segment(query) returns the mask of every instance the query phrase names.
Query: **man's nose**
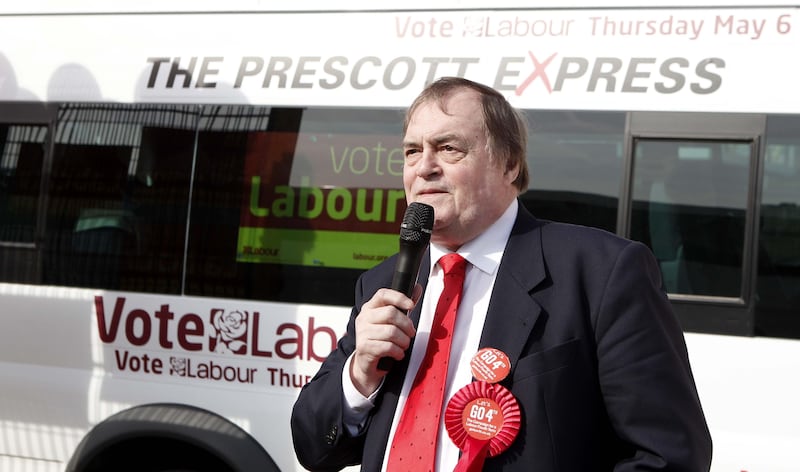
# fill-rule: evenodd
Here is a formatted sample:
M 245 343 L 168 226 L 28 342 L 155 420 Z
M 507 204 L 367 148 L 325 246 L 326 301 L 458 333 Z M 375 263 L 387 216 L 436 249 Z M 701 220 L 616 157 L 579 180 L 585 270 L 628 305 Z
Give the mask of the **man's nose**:
M 423 149 L 421 157 L 417 165 L 417 176 L 423 177 L 435 174 L 440 171 L 440 167 L 436 153 L 434 149 L 426 148 L 428 149 Z

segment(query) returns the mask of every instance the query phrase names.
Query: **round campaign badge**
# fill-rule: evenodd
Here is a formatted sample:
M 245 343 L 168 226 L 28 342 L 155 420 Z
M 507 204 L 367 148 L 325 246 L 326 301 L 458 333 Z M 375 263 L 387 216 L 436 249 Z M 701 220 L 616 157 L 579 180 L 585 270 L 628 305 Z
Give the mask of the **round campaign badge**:
M 521 420 L 519 406 L 513 394 L 503 386 L 480 380 L 472 382 L 459 390 L 450 400 L 445 411 L 444 423 L 450 437 L 463 453 L 454 472 L 467 472 L 480 471 L 486 457 L 496 456 L 509 448 L 519 432 Z
M 462 426 L 466 431 L 468 435 L 476 439 L 489 440 L 495 437 L 500 430 L 503 424 L 503 414 L 498 403 L 490 398 L 481 397 L 471 401 L 464 408 L 462 414 Z
M 487 347 L 479 350 L 471 360 L 471 368 L 473 377 L 477 380 L 484 381 L 490 383 L 496 383 L 501 381 L 510 373 L 510 362 L 508 357 L 504 352 L 494 348 Z

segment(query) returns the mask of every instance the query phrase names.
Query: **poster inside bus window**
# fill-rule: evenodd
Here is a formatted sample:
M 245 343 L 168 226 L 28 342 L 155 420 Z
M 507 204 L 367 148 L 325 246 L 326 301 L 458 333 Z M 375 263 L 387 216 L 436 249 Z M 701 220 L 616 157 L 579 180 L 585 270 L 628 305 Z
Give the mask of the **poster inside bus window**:
M 245 161 L 243 194 L 237 252 L 237 262 L 265 263 L 359 269 L 370 268 L 397 251 L 399 225 L 406 207 L 405 195 L 402 187 L 403 154 L 398 133 L 347 134 L 306 132 L 297 133 L 259 132 L 250 134 Z

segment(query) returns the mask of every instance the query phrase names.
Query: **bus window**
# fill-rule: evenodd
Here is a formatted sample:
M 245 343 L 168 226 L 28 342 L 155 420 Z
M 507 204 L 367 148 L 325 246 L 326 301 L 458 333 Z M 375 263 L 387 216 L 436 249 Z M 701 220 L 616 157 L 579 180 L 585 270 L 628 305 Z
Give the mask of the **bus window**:
M 0 242 L 23 243 L 34 244 L 37 213 L 39 201 L 44 153 L 44 146 L 47 128 L 43 126 L 0 124 Z
M 593 226 L 615 232 L 621 174 L 626 114 L 611 112 L 539 111 L 526 110 L 525 114 L 529 125 L 528 164 L 531 177 L 528 191 L 522 197 L 523 202 L 537 217 L 553 220 Z
M 38 215 L 41 204 L 40 195 L 47 131 L 47 127 L 42 125 L 12 123 L 0 123 L 0 280 L 18 283 L 36 283 L 40 281 L 41 273 L 40 254 L 38 244 L 39 232 Z
M 51 177 L 43 276 L 45 283 L 74 286 L 180 294 L 183 246 L 196 117 L 192 107 L 102 104 L 66 104 L 59 109 Z
M 199 136 L 187 263 L 186 294 L 301 303 L 352 305 L 354 283 L 361 273 L 397 251 L 399 226 L 405 209 L 405 197 L 402 188 L 403 155 L 400 147 L 403 115 L 396 110 L 289 108 L 263 109 L 263 122 L 208 119 L 210 113 L 243 113 L 235 110 L 214 111 L 212 107 L 204 107 Z
M 800 118 L 785 116 L 768 116 L 767 131 L 759 231 L 758 276 L 756 287 L 756 334 L 767 336 L 800 338 L 800 315 L 797 308 L 800 304 L 800 187 L 797 183 L 800 176 Z
M 747 142 L 677 141 L 640 139 L 636 141 L 634 156 L 633 202 L 631 218 L 631 238 L 645 242 L 652 248 L 660 265 L 665 286 L 669 293 L 725 297 L 741 297 L 749 167 L 752 145 Z
M 248 291 L 244 274 L 246 268 L 236 265 L 236 253 L 238 230 L 242 205 L 249 205 L 245 192 L 245 161 L 251 136 L 268 129 L 270 121 L 277 118 L 268 107 L 216 106 L 204 106 L 201 113 L 198 136 L 195 180 L 192 191 L 191 229 L 188 248 L 186 293 L 193 294 L 245 298 Z M 263 164 L 278 172 L 282 169 L 282 154 L 279 149 Z M 269 288 L 275 282 L 263 273 L 257 283 Z

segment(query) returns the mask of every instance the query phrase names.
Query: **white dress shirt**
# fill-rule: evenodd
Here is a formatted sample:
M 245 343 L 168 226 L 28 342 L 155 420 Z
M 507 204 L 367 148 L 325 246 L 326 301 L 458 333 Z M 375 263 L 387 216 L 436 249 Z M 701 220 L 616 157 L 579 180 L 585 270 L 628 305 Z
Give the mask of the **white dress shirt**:
M 516 198 L 500 218 L 480 235 L 460 248 L 458 252 L 468 263 L 454 330 L 443 411 L 451 397 L 460 389 L 472 381 L 470 361 L 477 352 L 496 275 L 509 236 L 517 215 L 518 203 Z M 383 465 L 384 472 L 395 429 L 415 376 L 424 356 L 437 302 L 443 287 L 443 273 L 436 261 L 449 251 L 432 243 L 430 247 L 431 268 L 409 364 L 392 425 Z M 356 434 L 374 405 L 373 400 L 378 392 L 373 393 L 370 397 L 364 397 L 355 389 L 349 376 L 350 359 L 347 360 L 342 375 L 345 404 L 351 408 L 345 411 L 345 422 L 352 434 Z M 459 459 L 459 450 L 451 440 L 441 420 L 437 449 L 437 471 L 452 471 Z

